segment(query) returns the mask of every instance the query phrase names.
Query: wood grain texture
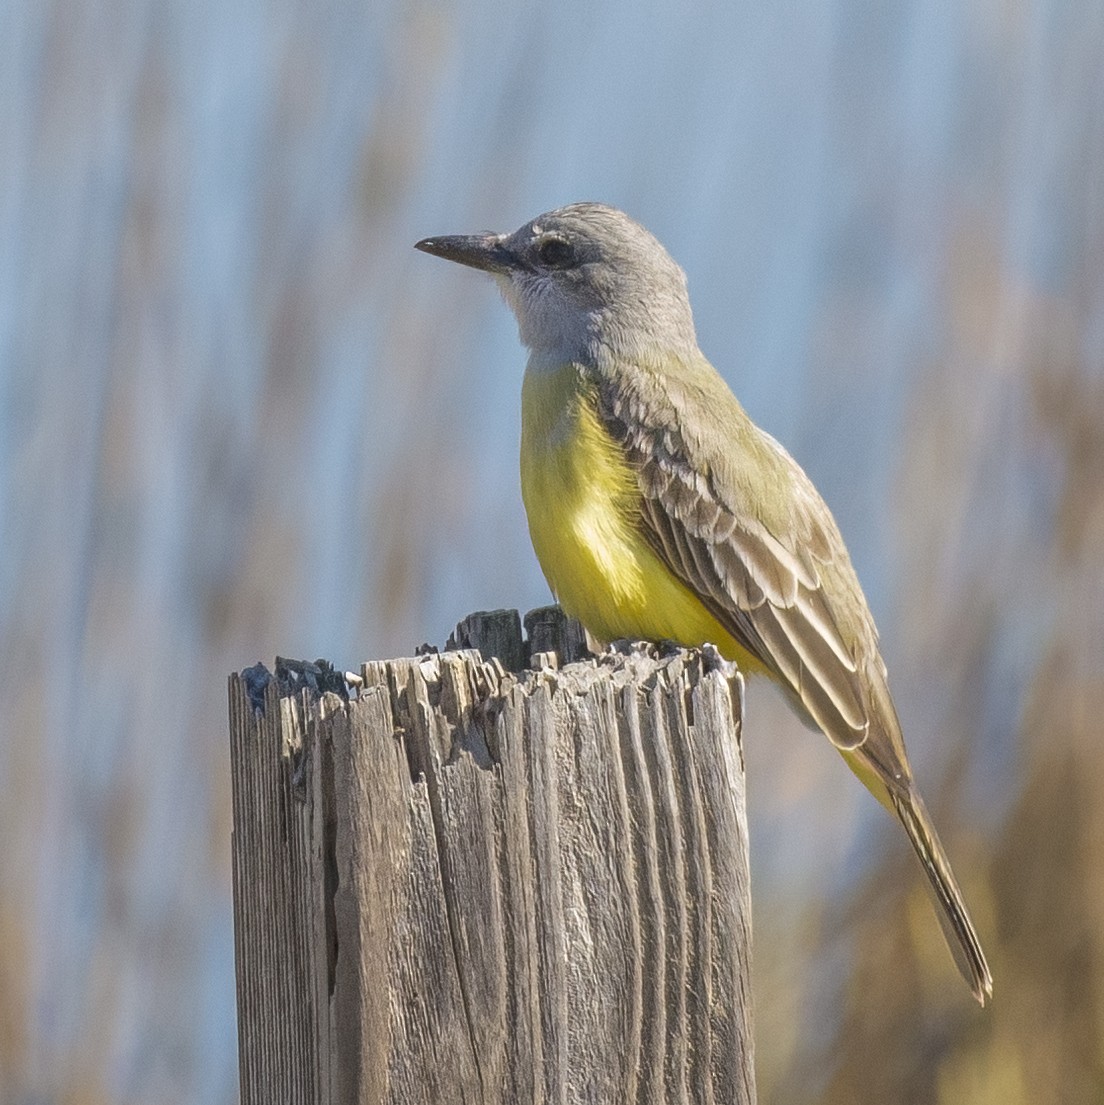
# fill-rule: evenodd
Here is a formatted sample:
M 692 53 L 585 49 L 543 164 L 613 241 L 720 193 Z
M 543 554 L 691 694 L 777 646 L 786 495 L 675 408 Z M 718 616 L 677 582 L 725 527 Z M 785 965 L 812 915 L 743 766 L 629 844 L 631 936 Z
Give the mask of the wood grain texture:
M 276 680 L 259 692 L 244 672 L 230 680 L 236 937 L 242 1105 L 280 1102 L 435 1103 L 741 1103 L 754 1101 L 749 978 L 750 916 L 743 768 L 739 739 L 742 682 L 733 669 L 711 653 L 629 651 L 513 675 L 498 659 L 470 649 L 364 665 L 361 693 L 351 701 L 306 686 L 281 697 Z M 501 639 L 502 617 L 495 628 L 457 627 L 458 640 Z M 518 632 L 513 656 L 533 654 Z

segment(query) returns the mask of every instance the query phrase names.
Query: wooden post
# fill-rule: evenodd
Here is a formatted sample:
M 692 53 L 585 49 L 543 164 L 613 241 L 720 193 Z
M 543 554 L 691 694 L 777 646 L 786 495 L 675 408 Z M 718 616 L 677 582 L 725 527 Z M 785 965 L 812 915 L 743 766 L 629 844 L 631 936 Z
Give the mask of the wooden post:
M 586 649 L 579 627 L 547 609 L 527 616 L 528 644 L 515 611 L 473 616 L 456 628 L 450 652 L 365 664 L 358 691 L 326 665 L 278 663 L 276 679 L 259 667 L 229 678 L 236 956 L 242 1105 L 664 1103 L 754 1103 L 749 975 L 750 904 L 740 724 L 743 681 L 712 651 L 623 651 L 567 663 Z

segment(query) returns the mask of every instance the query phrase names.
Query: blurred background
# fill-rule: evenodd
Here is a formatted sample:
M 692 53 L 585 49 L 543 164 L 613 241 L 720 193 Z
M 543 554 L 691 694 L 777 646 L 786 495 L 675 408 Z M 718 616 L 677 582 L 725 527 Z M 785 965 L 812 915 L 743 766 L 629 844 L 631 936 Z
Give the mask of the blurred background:
M 953 971 L 904 839 L 823 741 L 803 730 L 768 689 L 753 691 L 746 730 L 754 884 L 758 1081 L 767 1103 L 1104 1101 L 1104 7 L 1093 0 L 803 0 L 788 4 L 493 3 L 85 0 L 0 1 L 0 1103 L 228 1103 L 237 1100 L 225 684 L 227 673 L 279 653 L 355 664 L 443 641 L 457 620 L 474 609 L 545 604 L 549 596 L 528 543 L 515 462 L 523 350 L 491 282 L 413 251 L 427 234 L 511 229 L 544 209 L 582 198 L 618 204 L 651 228 L 687 270 L 702 345 L 757 421 L 790 447 L 835 511 L 876 614 L 915 768 L 970 901 L 996 977 L 992 1008 L 978 1010 Z

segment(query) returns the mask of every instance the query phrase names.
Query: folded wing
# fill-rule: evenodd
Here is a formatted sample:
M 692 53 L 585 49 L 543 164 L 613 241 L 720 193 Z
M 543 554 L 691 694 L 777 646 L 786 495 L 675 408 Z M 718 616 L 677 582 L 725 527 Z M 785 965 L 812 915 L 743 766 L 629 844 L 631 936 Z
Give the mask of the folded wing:
M 800 468 L 776 442 L 754 426 L 718 377 L 722 392 L 705 388 L 672 394 L 670 387 L 654 397 L 621 387 L 599 388 L 598 412 L 637 473 L 641 493 L 640 524 L 647 539 L 669 568 L 696 593 L 737 641 L 770 669 L 807 717 L 841 749 L 854 749 L 866 740 L 880 704 L 869 700 L 870 670 L 881 684 L 885 678 L 875 631 L 844 546 L 828 510 Z M 859 597 L 841 611 L 837 594 Z M 698 438 L 689 439 L 682 426 L 699 427 Z M 717 455 L 722 442 L 739 456 Z M 679 409 L 697 400 L 698 410 Z

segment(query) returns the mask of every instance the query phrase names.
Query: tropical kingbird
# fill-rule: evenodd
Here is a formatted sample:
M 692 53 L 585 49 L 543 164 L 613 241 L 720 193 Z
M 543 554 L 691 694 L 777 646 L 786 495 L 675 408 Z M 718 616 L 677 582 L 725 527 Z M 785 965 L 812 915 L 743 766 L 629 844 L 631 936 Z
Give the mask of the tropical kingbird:
M 925 872 L 953 958 L 980 1003 L 991 995 L 991 974 L 947 857 L 912 777 L 871 614 L 833 516 L 807 476 L 779 443 L 754 425 L 724 381 L 699 350 L 683 271 L 649 232 L 616 208 L 582 202 L 541 215 L 511 234 L 437 237 L 417 242 L 417 249 L 494 274 L 519 324 L 520 339 L 530 352 L 522 390 L 521 485 L 532 541 L 548 583 L 565 610 L 599 639 L 668 640 L 690 647 L 710 642 L 747 672 L 766 674 L 782 687 L 803 719 L 827 735 L 862 782 L 903 824 Z

